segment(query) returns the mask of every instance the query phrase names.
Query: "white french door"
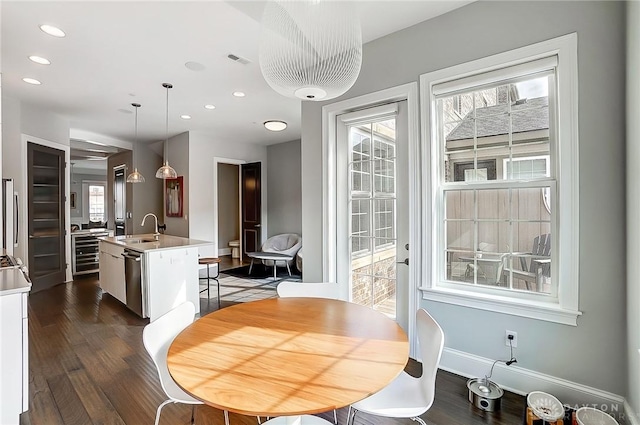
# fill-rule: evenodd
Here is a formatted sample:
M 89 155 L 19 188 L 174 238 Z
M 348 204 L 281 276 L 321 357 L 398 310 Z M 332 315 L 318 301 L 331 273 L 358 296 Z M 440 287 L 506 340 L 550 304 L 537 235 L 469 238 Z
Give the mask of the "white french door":
M 407 101 L 400 101 L 356 111 L 337 116 L 336 172 L 337 182 L 337 257 L 336 261 L 338 282 L 349 282 L 349 300 L 382 312 L 397 321 L 404 329 L 408 329 L 409 315 L 409 234 L 410 230 L 409 207 L 409 154 Z

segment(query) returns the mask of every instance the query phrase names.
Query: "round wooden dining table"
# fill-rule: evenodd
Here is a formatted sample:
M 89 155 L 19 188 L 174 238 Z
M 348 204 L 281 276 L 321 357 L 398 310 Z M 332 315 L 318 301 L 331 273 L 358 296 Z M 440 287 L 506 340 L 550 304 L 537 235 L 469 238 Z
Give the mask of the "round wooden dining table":
M 188 393 L 208 405 L 240 414 L 260 416 L 290 416 L 317 413 L 347 406 L 380 390 L 401 373 L 408 360 L 409 346 L 407 336 L 395 321 L 369 308 L 344 301 L 314 298 L 276 298 L 234 305 L 209 314 L 196 321 L 180 333 L 171 344 L 168 353 L 168 368 L 175 382 Z

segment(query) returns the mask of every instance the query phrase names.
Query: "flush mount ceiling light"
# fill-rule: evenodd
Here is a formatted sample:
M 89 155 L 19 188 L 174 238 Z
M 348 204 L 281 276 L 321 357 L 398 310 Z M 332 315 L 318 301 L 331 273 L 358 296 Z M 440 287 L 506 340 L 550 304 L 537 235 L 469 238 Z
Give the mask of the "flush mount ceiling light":
M 362 40 L 360 24 L 356 14 L 355 2 L 311 0 L 296 0 L 292 1 L 270 1 L 266 4 L 263 15 L 259 62 L 262 73 L 268 84 L 277 92 L 285 96 L 313 101 L 332 99 L 345 93 L 355 82 L 360 71 L 362 59 Z
M 29 58 L 32 62 L 37 63 L 43 65 L 50 65 L 51 63 L 48 59 L 41 57 L 33 55 L 31 56 L 29 56 Z
M 41 83 L 40 81 L 32 78 L 25 77 L 25 78 L 21 79 L 25 82 L 29 84 L 36 85 L 40 85 Z
M 287 128 L 287 123 L 282 121 L 275 120 L 265 121 L 264 125 L 267 130 L 278 132 L 276 131 L 281 131 Z
M 56 37 L 61 38 L 66 36 L 65 32 L 58 28 L 54 26 L 46 24 L 42 24 L 44 25 L 40 25 L 40 29 L 44 32 L 52 36 Z
M 132 160 L 134 168 L 133 172 L 127 176 L 126 183 L 141 183 L 145 182 L 145 178 L 142 174 L 138 172 L 137 168 L 136 155 L 136 149 L 138 141 L 138 109 L 141 105 L 137 103 L 130 104 L 135 108 L 135 143 L 133 147 L 132 157 L 133 156 Z
M 233 91 L 233 96 L 238 97 L 245 97 L 245 93 L 240 91 L 235 91 L 234 93 Z
M 177 174 L 175 170 L 169 165 L 168 156 L 168 128 L 169 106 L 169 89 L 173 88 L 172 84 L 168 83 L 163 83 L 162 85 L 166 90 L 166 136 L 164 144 L 164 165 L 157 170 L 156 174 L 156 178 L 167 179 L 172 178 L 176 178 Z

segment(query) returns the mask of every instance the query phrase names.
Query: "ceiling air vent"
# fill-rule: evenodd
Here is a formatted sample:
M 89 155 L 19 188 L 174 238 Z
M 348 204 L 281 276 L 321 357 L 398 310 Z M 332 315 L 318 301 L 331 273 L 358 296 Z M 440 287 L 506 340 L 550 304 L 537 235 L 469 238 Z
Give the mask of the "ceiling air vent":
M 232 60 L 241 64 L 245 65 L 250 63 L 251 61 L 245 58 L 232 54 L 228 54 L 227 57 Z

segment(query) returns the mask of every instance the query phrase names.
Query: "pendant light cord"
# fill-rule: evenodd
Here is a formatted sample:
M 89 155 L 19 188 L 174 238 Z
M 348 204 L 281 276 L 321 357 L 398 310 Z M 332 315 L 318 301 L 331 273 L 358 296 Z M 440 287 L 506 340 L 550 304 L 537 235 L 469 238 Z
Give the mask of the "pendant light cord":
M 169 90 L 171 87 L 170 85 L 166 85 L 166 125 L 164 150 L 164 161 L 165 165 L 168 165 L 168 126 L 169 104 Z
M 138 109 L 140 105 L 138 104 L 134 104 L 135 110 L 135 144 L 133 148 L 133 161 L 134 171 L 137 171 L 137 164 L 136 160 L 137 155 L 136 154 L 138 139 Z

